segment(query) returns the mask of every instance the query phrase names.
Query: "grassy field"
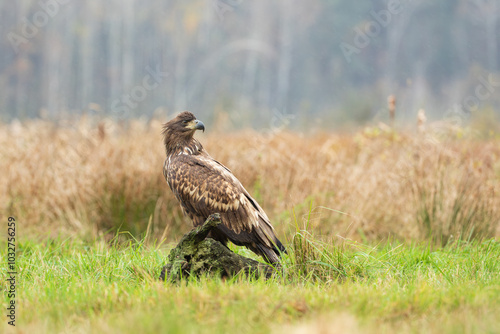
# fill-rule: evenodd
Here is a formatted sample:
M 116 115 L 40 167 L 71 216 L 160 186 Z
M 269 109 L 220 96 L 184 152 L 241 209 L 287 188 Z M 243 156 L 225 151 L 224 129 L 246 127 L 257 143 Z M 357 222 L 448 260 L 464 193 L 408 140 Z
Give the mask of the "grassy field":
M 285 259 L 283 273 L 269 281 L 236 279 L 225 281 L 207 278 L 178 285 L 165 284 L 158 281 L 157 276 L 167 253 L 165 249 L 137 243 L 110 246 L 104 242 L 89 244 L 72 240 L 58 240 L 42 243 L 25 242 L 19 245 L 18 260 L 19 269 L 18 328 L 27 333 L 80 333 L 91 332 L 114 333 L 267 333 L 421 333 L 498 333 L 500 324 L 500 243 L 492 240 L 468 243 L 460 242 L 437 248 L 422 244 L 404 244 L 388 243 L 383 246 L 369 247 L 355 243 L 323 244 L 308 240 L 298 234 L 294 237 L 301 240 Z M 304 249 L 297 245 L 307 245 L 312 248 L 304 254 Z M 4 320 L 1 328 L 10 330 Z
M 259 133 L 253 131 L 227 132 L 221 124 L 198 136 L 211 155 L 229 167 L 264 208 L 289 252 L 283 263 L 283 271 L 269 281 L 237 279 L 222 281 L 211 277 L 174 286 L 156 280 L 170 248 L 190 227 L 162 176 L 164 155 L 158 121 L 145 122 L 135 121 L 125 125 L 84 119 L 58 124 L 42 121 L 0 124 L 0 202 L 3 222 L 10 216 L 16 217 L 17 327 L 20 332 L 65 333 L 110 332 L 226 333 L 230 332 L 319 333 L 496 333 L 500 331 L 500 242 L 500 138 L 494 134 L 483 135 L 471 129 L 430 128 L 421 133 L 394 131 L 385 127 L 370 127 L 354 133 L 336 134 L 317 132 L 307 135 L 275 130 Z M 7 226 L 0 242 L 0 256 L 6 258 Z M 9 270 L 5 264 L 1 268 L 5 304 L 9 285 L 3 278 Z M 12 331 L 4 317 L 0 331 Z M 235 248 L 242 255 L 253 256 L 247 249 Z

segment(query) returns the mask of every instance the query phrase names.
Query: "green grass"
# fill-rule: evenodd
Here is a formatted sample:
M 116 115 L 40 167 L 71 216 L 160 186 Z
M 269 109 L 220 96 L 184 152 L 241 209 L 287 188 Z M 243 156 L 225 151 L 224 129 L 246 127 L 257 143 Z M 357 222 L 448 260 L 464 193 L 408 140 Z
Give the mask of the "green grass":
M 343 332 L 380 333 L 497 333 L 500 329 L 500 243 L 493 240 L 478 242 L 456 242 L 442 248 L 426 244 L 405 244 L 389 242 L 373 247 L 345 241 L 340 243 L 319 243 L 305 233 L 297 233 L 290 243 L 290 254 L 284 260 L 284 272 L 269 281 L 238 278 L 224 281 L 207 277 L 177 285 L 166 284 L 156 280 L 169 250 L 138 242 L 126 244 L 95 242 L 90 244 L 77 240 L 59 240 L 38 243 L 26 242 L 18 244 L 17 327 L 25 332 L 50 333 L 64 332 L 125 333 L 276 333 L 317 332 L 326 328 L 325 333 Z M 11 330 L 3 316 L 0 332 Z M 4 266 L 0 269 L 4 278 L 8 268 Z M 1 256 L 5 259 L 5 248 L 2 244 Z

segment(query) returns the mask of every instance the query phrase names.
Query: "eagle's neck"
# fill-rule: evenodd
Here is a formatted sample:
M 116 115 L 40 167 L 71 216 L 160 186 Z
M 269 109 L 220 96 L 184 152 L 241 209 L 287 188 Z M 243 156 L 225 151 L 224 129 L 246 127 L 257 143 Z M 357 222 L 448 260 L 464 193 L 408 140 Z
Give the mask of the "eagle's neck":
M 184 136 L 180 136 L 170 135 L 169 133 L 165 133 L 164 144 L 165 144 L 166 152 L 167 156 L 178 155 L 182 154 L 193 155 L 197 155 L 201 153 L 203 149 L 203 147 L 200 142 L 191 136 L 188 137 Z

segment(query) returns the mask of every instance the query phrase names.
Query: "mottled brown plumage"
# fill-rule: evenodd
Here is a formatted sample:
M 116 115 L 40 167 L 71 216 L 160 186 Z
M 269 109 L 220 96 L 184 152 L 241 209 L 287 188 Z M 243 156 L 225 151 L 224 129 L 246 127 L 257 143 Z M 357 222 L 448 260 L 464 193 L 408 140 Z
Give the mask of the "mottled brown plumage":
M 272 263 L 278 262 L 280 253 L 285 251 L 284 247 L 274 234 L 274 230 L 266 214 L 256 201 L 252 198 L 236 177 L 232 174 L 230 170 L 212 158 L 204 149 L 200 142 L 193 138 L 195 131 L 205 129 L 203 123 L 197 120 L 193 114 L 186 111 L 165 124 L 163 128 L 164 142 L 167 156 L 164 166 L 163 173 L 171 189 L 180 203 L 184 213 L 191 218 L 195 226 L 201 225 L 212 213 L 220 213 L 222 223 L 211 233 L 211 237 L 227 245 L 228 239 L 236 245 L 245 246 Z

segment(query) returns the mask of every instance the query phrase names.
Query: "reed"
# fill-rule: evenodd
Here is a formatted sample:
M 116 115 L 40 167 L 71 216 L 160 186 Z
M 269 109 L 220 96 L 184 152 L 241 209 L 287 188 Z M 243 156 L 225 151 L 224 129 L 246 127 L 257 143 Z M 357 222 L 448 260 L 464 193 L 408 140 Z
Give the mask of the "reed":
M 455 129 L 446 134 L 429 131 L 414 133 L 376 127 L 368 128 L 352 134 L 318 133 L 310 135 L 281 131 L 262 133 L 251 130 L 229 132 L 217 131 L 215 126 L 212 131 L 197 135 L 210 154 L 231 169 L 269 215 L 279 236 L 293 236 L 297 229 L 313 231 L 318 236 L 340 236 L 353 239 L 378 241 L 390 237 L 402 240 L 430 238 L 446 244 L 450 239 L 486 238 L 500 235 L 500 142 L 499 138 L 477 139 L 472 135 L 465 138 Z M 161 137 L 161 121 L 154 120 L 148 123 L 136 120 L 124 125 L 111 122 L 94 122 L 86 118 L 58 124 L 37 120 L 0 125 L 1 185 L 0 201 L 4 213 L 17 217 L 25 237 L 40 238 L 70 235 L 91 238 L 101 235 L 115 236 L 116 231 L 126 231 L 135 236 L 148 235 L 149 240 L 173 240 L 191 228 L 190 221 L 184 217 L 162 174 L 162 168 L 165 155 Z

